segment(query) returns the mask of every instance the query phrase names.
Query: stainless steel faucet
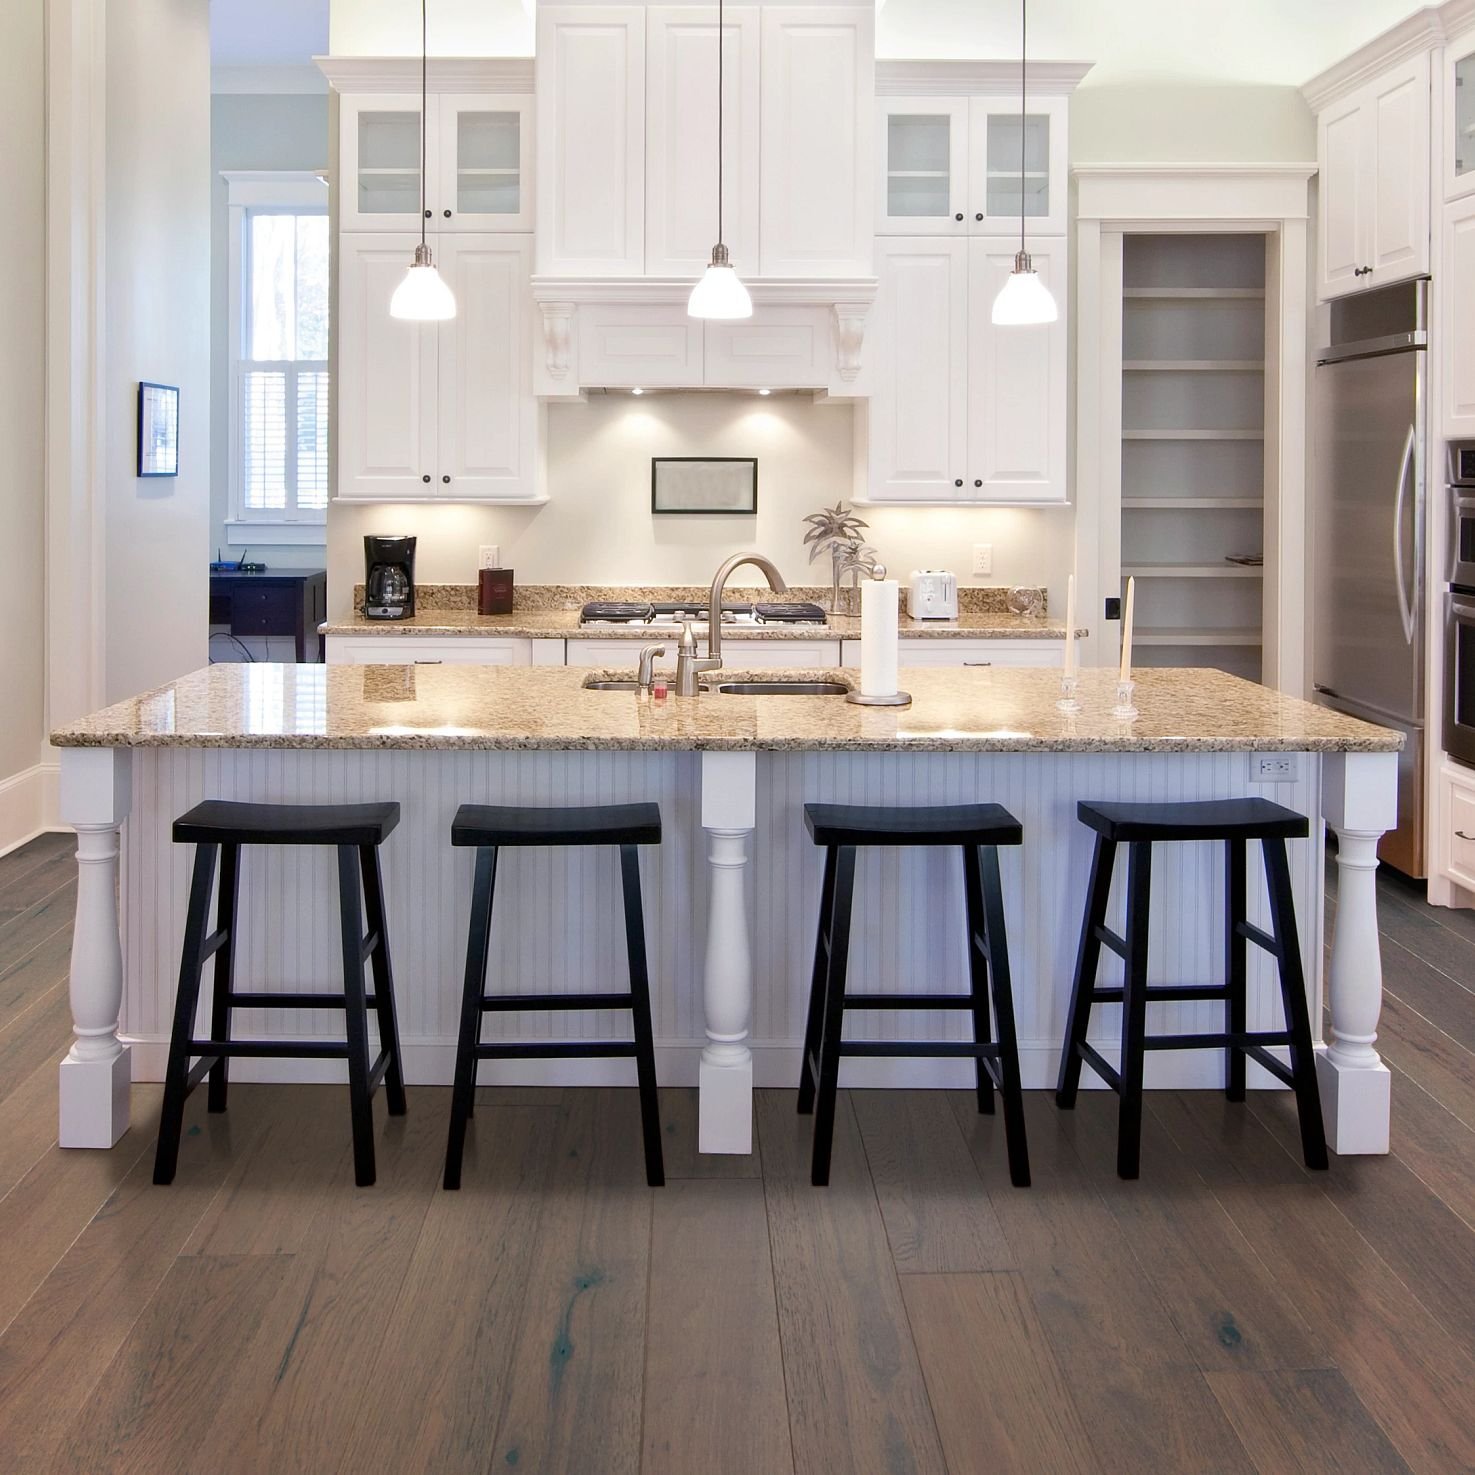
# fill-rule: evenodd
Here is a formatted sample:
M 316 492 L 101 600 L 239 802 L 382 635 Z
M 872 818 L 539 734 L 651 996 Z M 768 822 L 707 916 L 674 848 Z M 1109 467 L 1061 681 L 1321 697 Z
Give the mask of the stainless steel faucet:
M 712 581 L 710 593 L 708 637 L 708 655 L 704 658 L 697 658 L 695 634 L 690 624 L 684 625 L 678 653 L 676 695 L 693 696 L 698 694 L 698 674 L 721 668 L 722 601 L 727 581 L 739 567 L 750 564 L 763 572 L 772 590 L 778 593 L 787 593 L 788 586 L 774 564 L 760 553 L 740 553 L 732 556 L 719 567 Z
M 667 647 L 663 645 L 647 645 L 640 650 L 637 677 L 637 687 L 640 693 L 648 695 L 652 692 L 654 678 L 654 663 L 656 658 L 667 654 Z

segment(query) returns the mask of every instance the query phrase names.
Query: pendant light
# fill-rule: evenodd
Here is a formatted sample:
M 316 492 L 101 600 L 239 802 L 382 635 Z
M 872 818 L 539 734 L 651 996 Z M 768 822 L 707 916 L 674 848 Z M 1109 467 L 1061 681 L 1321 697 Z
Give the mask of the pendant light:
M 414 321 L 443 321 L 456 317 L 456 305 L 454 296 L 434 265 L 426 237 L 425 183 L 426 179 L 426 121 L 428 101 L 427 57 L 428 43 L 426 0 L 421 0 L 422 18 L 422 104 L 420 118 L 421 165 L 420 170 L 420 196 L 421 242 L 416 246 L 412 264 L 391 298 L 390 313 L 393 318 Z
M 718 0 L 718 27 L 717 38 L 718 60 L 718 144 L 717 167 L 718 239 L 712 250 L 711 260 L 703 276 L 691 292 L 688 303 L 688 316 L 699 319 L 730 320 L 752 317 L 751 297 L 731 264 L 729 251 L 722 239 L 723 217 L 723 103 L 724 81 L 724 0 Z
M 1026 90 L 1027 26 L 1027 0 L 1021 0 L 1021 45 L 1020 246 L 1013 269 L 993 304 L 991 318 L 995 325 L 1035 325 L 1057 321 L 1058 309 L 1055 300 L 1034 268 L 1025 244 L 1026 139 L 1027 135 Z

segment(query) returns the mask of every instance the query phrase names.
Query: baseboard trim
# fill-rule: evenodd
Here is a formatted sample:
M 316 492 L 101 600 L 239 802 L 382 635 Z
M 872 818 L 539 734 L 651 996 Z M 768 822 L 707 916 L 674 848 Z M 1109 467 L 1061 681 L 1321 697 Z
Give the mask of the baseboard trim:
M 62 829 L 59 814 L 59 764 L 38 764 L 0 781 L 0 855 L 5 855 L 44 833 Z

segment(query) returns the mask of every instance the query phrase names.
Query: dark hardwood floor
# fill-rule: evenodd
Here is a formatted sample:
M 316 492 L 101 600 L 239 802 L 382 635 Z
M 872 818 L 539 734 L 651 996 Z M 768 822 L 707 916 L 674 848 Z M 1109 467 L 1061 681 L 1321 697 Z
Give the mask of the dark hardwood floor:
M 1028 1102 L 1034 1188 L 1009 1187 L 999 1121 L 977 1117 L 968 1093 L 855 1093 L 841 1103 L 831 1188 L 808 1186 L 806 1129 L 789 1091 L 760 1094 L 754 1157 L 706 1159 L 696 1153 L 694 1093 L 664 1091 L 668 1187 L 645 1188 L 635 1091 L 482 1090 L 460 1194 L 438 1189 L 449 1093 L 413 1090 L 407 1119 L 380 1123 L 378 1187 L 354 1189 L 344 1093 L 327 1087 L 234 1087 L 229 1116 L 209 1118 L 195 1095 L 175 1186 L 150 1184 L 158 1088 L 135 1087 L 134 1126 L 113 1153 L 63 1152 L 55 1146 L 56 1063 L 69 1041 L 66 976 L 74 875 L 70 839 L 54 835 L 0 861 L 0 1472 L 538 1471 L 553 1475 L 861 1475 L 924 1472 L 1471 1471 L 1475 1460 L 1475 915 L 1434 911 L 1397 881 L 1380 881 L 1387 991 L 1380 1046 L 1394 1074 L 1394 1154 L 1335 1161 L 1326 1176 L 1302 1171 L 1289 1096 L 1262 1094 L 1236 1109 L 1211 1092 L 1151 1095 L 1140 1183 L 1113 1175 L 1114 1099 L 1092 1091 L 1069 1116 L 1038 1092 Z

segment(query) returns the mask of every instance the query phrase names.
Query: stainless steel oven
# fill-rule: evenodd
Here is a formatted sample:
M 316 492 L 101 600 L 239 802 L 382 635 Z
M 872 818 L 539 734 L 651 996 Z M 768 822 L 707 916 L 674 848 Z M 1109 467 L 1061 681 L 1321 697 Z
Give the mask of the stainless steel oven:
M 1475 589 L 1452 588 L 1447 595 L 1445 643 L 1445 698 L 1444 747 L 1449 755 L 1467 764 L 1475 764 Z
M 1475 441 L 1453 441 L 1448 446 L 1448 488 L 1450 500 L 1450 549 L 1448 579 L 1452 586 L 1475 590 Z

